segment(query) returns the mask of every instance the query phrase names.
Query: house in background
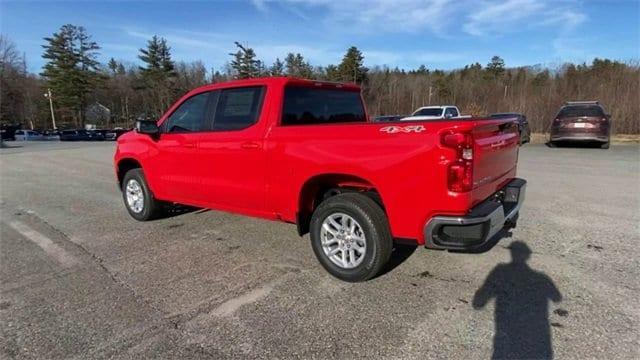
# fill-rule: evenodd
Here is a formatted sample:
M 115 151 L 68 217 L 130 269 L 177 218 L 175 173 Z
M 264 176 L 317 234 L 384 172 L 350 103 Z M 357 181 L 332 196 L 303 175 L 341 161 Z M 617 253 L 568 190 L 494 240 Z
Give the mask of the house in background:
M 87 107 L 85 111 L 86 120 L 86 124 L 93 124 L 94 129 L 97 125 L 104 126 L 109 126 L 111 117 L 111 110 L 98 102 L 94 102 Z

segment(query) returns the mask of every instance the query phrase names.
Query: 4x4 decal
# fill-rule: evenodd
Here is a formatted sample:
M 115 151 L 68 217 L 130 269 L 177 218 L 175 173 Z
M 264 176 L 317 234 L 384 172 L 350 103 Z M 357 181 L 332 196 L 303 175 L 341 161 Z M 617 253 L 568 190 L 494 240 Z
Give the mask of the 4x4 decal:
M 424 126 L 422 125 L 410 125 L 408 126 L 387 126 L 380 129 L 381 132 L 386 132 L 390 134 L 401 133 L 409 133 L 414 132 L 418 133 L 426 130 Z

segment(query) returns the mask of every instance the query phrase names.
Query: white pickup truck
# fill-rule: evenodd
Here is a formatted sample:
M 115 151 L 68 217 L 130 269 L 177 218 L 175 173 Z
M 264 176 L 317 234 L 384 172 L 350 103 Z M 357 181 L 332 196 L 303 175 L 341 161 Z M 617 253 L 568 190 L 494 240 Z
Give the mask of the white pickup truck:
M 456 106 L 448 105 L 441 106 L 428 106 L 419 108 L 413 112 L 411 116 L 400 119 L 403 121 L 430 120 L 452 119 L 453 118 L 459 119 L 462 118 L 470 118 L 471 116 L 460 115 L 460 111 Z

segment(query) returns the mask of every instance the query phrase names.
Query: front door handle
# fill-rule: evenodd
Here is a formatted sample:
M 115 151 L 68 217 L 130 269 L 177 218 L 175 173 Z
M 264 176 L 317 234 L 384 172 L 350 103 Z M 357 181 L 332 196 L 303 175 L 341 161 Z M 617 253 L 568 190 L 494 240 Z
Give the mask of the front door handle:
M 257 149 L 259 148 L 259 144 L 254 142 L 244 142 L 246 143 L 242 143 L 241 146 L 242 149 Z

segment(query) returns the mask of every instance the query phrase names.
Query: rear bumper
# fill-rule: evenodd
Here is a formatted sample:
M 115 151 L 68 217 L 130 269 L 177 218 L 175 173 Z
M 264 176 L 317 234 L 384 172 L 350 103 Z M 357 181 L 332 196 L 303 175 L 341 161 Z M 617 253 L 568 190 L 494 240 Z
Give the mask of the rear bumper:
M 457 250 L 470 250 L 482 247 L 492 239 L 499 231 L 515 222 L 525 197 L 526 181 L 522 179 L 516 178 L 486 200 L 476 206 L 465 216 L 437 216 L 428 221 L 424 228 L 425 245 L 427 248 Z
M 606 135 L 600 135 L 594 134 L 592 135 L 578 134 L 574 135 L 565 135 L 551 136 L 551 141 L 587 141 L 608 142 L 610 138 Z
M 609 142 L 609 134 L 607 130 L 601 129 L 602 130 L 594 131 L 560 130 L 552 131 L 550 135 L 550 141 L 588 141 Z

